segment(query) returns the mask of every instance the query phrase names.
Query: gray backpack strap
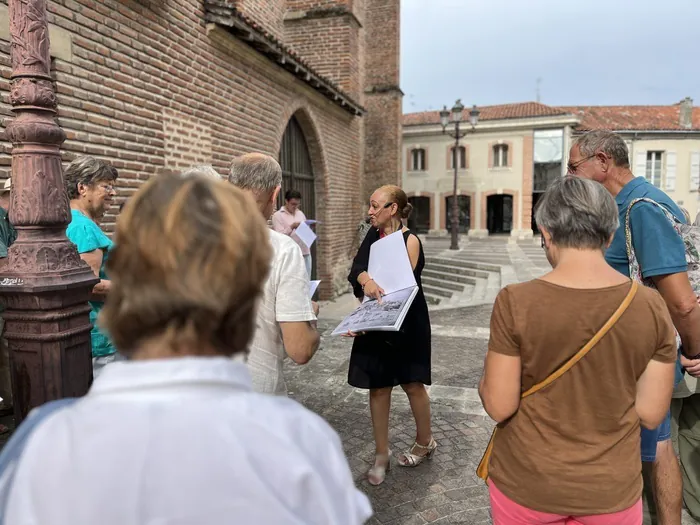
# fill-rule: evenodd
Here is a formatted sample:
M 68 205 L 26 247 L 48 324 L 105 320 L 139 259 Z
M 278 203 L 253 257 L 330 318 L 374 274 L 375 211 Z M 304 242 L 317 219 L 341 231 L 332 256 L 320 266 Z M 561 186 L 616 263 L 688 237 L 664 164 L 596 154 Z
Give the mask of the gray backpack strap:
M 27 418 L 15 431 L 0 453 L 0 479 L 5 479 L 5 484 L 0 493 L 0 525 L 5 525 L 5 518 L 9 496 L 12 488 L 18 462 L 27 443 L 34 430 L 52 414 L 75 403 L 78 398 L 66 398 L 47 403 L 31 411 Z

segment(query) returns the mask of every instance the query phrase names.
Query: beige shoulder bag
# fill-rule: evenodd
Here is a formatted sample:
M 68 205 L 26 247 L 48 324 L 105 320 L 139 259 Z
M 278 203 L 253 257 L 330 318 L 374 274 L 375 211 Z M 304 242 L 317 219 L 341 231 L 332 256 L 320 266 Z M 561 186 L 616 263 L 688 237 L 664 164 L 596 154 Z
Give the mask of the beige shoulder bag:
M 587 344 L 558 369 L 545 379 L 521 394 L 521 400 L 533 394 L 549 385 L 569 370 L 587 354 L 607 333 L 615 324 L 626 310 L 631 303 L 638 289 L 638 283 L 633 281 L 629 291 L 625 298 L 618 308 L 598 332 L 589 340 Z M 476 471 L 478 477 L 485 481 L 488 479 L 488 465 L 493 449 L 497 428 L 494 429 L 486 450 Z

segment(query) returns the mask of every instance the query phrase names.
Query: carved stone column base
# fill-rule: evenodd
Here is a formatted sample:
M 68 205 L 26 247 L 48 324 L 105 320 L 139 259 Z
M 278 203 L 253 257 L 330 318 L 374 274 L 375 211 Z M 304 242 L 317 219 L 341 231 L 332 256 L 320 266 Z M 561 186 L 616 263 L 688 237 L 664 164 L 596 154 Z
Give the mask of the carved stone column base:
M 5 321 L 5 336 L 11 350 L 10 359 L 14 396 L 14 410 L 16 421 L 22 421 L 31 409 L 48 401 L 66 397 L 81 396 L 87 392 L 92 382 L 92 368 L 88 295 L 88 289 L 82 281 L 73 286 L 67 283 L 59 289 L 28 293 L 23 290 L 12 292 L 5 287 L 3 297 L 8 307 L 3 314 Z

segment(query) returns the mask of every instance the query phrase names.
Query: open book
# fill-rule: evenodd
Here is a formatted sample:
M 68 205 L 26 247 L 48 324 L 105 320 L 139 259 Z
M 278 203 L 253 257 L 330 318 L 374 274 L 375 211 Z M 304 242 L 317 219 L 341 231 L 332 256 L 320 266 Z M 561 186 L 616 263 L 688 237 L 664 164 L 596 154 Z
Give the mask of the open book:
M 385 331 L 399 331 L 409 309 L 418 292 L 418 288 L 407 252 L 402 232 L 398 231 L 379 240 L 372 244 L 369 257 L 368 272 L 373 279 L 385 292 L 381 302 L 366 297 L 361 305 L 343 320 L 337 328 L 333 331 L 331 335 L 342 335 L 348 332 Z

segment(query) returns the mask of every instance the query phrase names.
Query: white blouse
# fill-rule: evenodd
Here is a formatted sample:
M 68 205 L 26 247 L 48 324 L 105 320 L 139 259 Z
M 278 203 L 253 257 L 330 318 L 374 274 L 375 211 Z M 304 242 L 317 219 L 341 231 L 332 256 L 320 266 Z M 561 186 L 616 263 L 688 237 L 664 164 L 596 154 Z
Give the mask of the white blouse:
M 367 497 L 356 489 L 337 433 L 321 418 L 290 399 L 253 393 L 245 364 L 225 358 L 182 358 L 178 359 L 114 363 L 106 366 L 86 397 L 48 417 L 29 438 L 9 494 L 6 522 L 15 525 L 334 525 L 362 525 L 372 514 Z M 6 473 L 0 481 L 0 496 L 5 487 Z

